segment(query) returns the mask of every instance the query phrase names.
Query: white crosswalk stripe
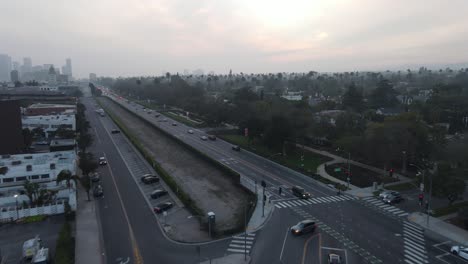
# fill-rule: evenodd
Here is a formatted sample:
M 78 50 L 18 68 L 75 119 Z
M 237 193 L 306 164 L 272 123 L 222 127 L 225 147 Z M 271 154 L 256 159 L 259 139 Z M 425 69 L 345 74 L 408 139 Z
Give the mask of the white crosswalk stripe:
M 315 204 L 341 202 L 351 200 L 355 200 L 356 198 L 351 196 L 345 195 L 339 195 L 335 196 L 332 196 L 316 197 L 305 200 L 299 199 L 295 200 L 279 201 L 275 201 L 275 207 L 279 209 L 284 208 L 302 206 L 306 206 Z
M 242 253 L 247 252 L 245 253 L 249 254 L 254 242 L 256 233 L 248 233 L 246 237 L 244 233 L 243 235 L 233 236 L 231 242 L 228 247 L 226 251 L 238 253 Z
M 404 212 L 404 211 L 392 205 L 386 204 L 384 203 L 380 200 L 375 197 L 371 197 L 365 197 L 361 199 L 364 201 L 364 202 L 376 207 L 387 212 L 395 215 L 399 217 L 404 217 L 408 215 L 408 213 Z
M 403 222 L 404 257 L 406 263 L 416 263 L 420 264 L 429 263 L 428 261 L 427 254 L 425 246 L 424 234 L 423 229 L 417 226 L 406 221 Z

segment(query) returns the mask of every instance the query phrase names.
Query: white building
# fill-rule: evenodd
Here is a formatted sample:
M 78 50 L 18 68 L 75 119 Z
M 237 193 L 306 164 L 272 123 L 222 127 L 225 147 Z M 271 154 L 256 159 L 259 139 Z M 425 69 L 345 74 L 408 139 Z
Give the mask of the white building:
M 57 175 L 63 170 L 69 170 L 75 176 L 77 169 L 77 158 L 74 150 L 72 151 L 64 151 L 44 153 L 32 154 L 4 155 L 0 157 L 0 207 L 2 207 L 15 204 L 17 199 L 20 204 L 24 201 L 28 202 L 29 198 L 24 194 L 24 183 L 28 180 L 33 183 L 38 183 L 42 189 L 59 191 L 63 189 L 62 193 L 58 193 L 57 198 L 61 197 L 65 198 L 69 197 L 69 192 L 65 182 L 57 185 L 56 182 Z M 14 194 L 20 194 L 15 199 Z
M 41 115 L 37 116 L 22 116 L 22 127 L 32 130 L 39 127 L 43 129 L 46 134 L 46 137 L 49 137 L 49 132 L 54 132 L 61 126 L 71 130 L 76 131 L 76 120 L 74 115 L 48 115 L 44 116 Z

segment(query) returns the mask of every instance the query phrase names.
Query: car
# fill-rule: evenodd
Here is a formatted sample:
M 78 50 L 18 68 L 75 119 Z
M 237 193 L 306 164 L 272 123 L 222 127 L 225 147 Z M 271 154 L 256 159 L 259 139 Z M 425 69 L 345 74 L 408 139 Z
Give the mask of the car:
M 329 255 L 328 253 L 327 261 L 328 259 L 328 264 L 340 264 L 342 263 L 341 256 L 336 254 L 330 253 Z
M 97 185 L 94 189 L 93 192 L 93 196 L 97 198 L 99 197 L 103 197 L 104 196 L 103 189 L 101 185 Z
M 161 121 L 163 122 L 167 122 L 168 121 L 167 118 L 165 118 Z
M 50 252 L 48 248 L 42 248 L 38 250 L 34 256 L 31 262 L 31 264 L 46 264 L 51 263 L 50 260 Z
M 141 177 L 141 181 L 146 184 L 157 183 L 161 180 L 157 177 L 157 176 L 149 174 L 147 174 Z
M 214 135 L 209 135 L 208 138 L 209 139 L 214 141 L 215 139 L 216 141 L 216 136 Z
M 239 151 L 240 151 L 240 146 L 236 145 L 234 145 L 233 147 L 232 145 L 232 150 Z
M 300 235 L 311 232 L 314 232 L 316 228 L 316 224 L 313 220 L 307 219 L 302 221 L 291 227 L 291 233 L 294 235 Z
M 39 141 L 35 142 L 35 145 L 49 145 L 49 142 L 45 140 L 41 140 L 43 141 Z
M 92 182 L 98 182 L 100 181 L 100 177 L 98 172 L 96 172 L 92 174 L 90 178 Z
M 302 187 L 298 186 L 294 186 L 291 188 L 292 194 L 302 199 L 309 199 L 311 196 L 311 194 L 305 191 Z
M 156 114 L 155 116 L 156 118 L 160 117 L 160 114 Z
M 403 201 L 403 199 L 401 195 L 399 194 L 394 194 L 390 195 L 387 195 L 383 200 L 384 203 L 389 204 L 393 204 L 398 203 L 402 201 Z
M 201 140 L 205 141 L 209 139 L 205 136 L 201 136 L 201 138 L 200 136 Z
M 468 249 L 467 247 L 459 246 L 452 246 L 450 251 L 451 251 L 452 254 L 457 255 L 462 258 L 466 260 L 468 260 Z
M 168 210 L 173 207 L 173 203 L 169 202 L 165 202 L 165 203 L 158 204 L 158 205 L 154 207 L 154 212 L 158 214 Z
M 107 161 L 106 161 L 105 157 L 100 157 L 99 160 L 99 165 L 107 165 Z
M 117 134 L 120 133 L 120 130 L 115 129 L 111 130 L 112 135 L 113 134 Z
M 193 134 L 194 132 L 194 131 L 190 129 L 191 130 L 186 131 L 190 134 Z
M 163 196 L 167 195 L 168 193 L 167 191 L 159 189 L 155 190 L 150 194 L 152 195 L 150 195 L 152 199 L 156 199 Z
M 386 190 L 388 191 L 384 191 L 379 194 L 379 198 L 382 199 L 384 199 L 386 196 L 391 195 L 399 195 L 399 192 L 395 191 L 394 191 Z

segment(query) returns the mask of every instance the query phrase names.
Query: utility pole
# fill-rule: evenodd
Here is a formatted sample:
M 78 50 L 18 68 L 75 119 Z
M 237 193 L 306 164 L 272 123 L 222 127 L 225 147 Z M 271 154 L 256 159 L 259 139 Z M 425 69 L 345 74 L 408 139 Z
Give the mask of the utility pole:
M 407 170 L 406 163 L 406 151 L 402 151 L 403 157 L 402 172 L 402 174 L 406 174 Z
M 264 213 L 266 198 L 265 193 L 266 183 L 263 179 L 261 183 L 261 184 L 263 188 L 263 195 L 262 199 L 263 197 L 262 210 L 262 217 L 264 217 Z
M 350 167 L 350 159 L 351 155 L 350 157 L 350 152 L 348 152 L 348 168 L 347 187 L 349 190 L 350 182 L 350 178 L 351 174 Z

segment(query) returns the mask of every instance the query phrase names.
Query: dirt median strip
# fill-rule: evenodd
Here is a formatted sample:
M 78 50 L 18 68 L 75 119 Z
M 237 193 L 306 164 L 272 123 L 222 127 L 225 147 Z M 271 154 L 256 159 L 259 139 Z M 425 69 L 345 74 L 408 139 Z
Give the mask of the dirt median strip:
M 174 192 L 185 197 L 179 197 L 184 203 L 188 202 L 192 209 L 194 214 L 203 214 L 210 211 L 215 212 L 218 233 L 234 232 L 241 229 L 244 216 L 243 208 L 252 198 L 252 194 L 242 187 L 239 183 L 238 174 L 223 165 L 212 162 L 209 157 L 190 146 L 186 146 L 162 132 L 153 125 L 106 98 L 101 98 L 100 102 L 107 111 L 116 118 L 124 133 L 128 133 L 129 137 L 145 158 L 155 165 L 155 169 L 162 172 L 161 176 Z

